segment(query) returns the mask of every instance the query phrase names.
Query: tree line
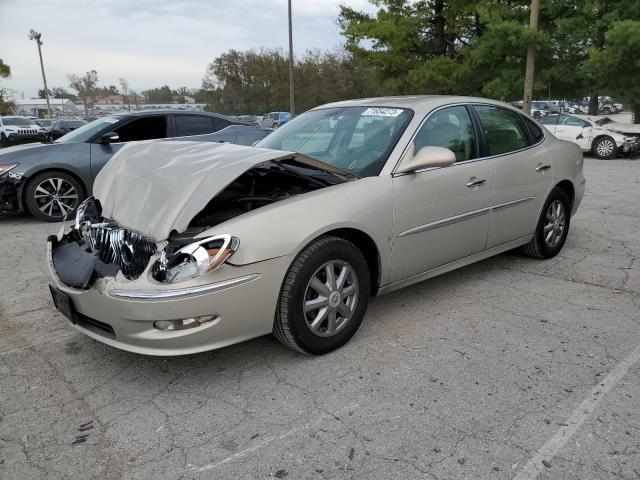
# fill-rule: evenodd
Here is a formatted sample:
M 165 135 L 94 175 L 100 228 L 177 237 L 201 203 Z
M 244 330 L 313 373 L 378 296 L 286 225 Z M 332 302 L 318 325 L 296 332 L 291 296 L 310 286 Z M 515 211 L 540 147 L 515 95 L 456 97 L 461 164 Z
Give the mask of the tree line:
M 640 3 L 636 0 L 542 0 L 538 32 L 528 29 L 529 0 L 370 0 L 378 9 L 371 15 L 344 5 L 340 7 L 338 22 L 346 43 L 343 51 L 310 51 L 297 58 L 293 66 L 297 112 L 330 101 L 376 95 L 429 94 L 473 95 L 509 101 L 522 99 L 524 74 L 527 48 L 533 46 L 536 52 L 534 97 L 579 100 L 590 96 L 590 114 L 597 114 L 597 98 L 602 95 L 612 96 L 628 104 L 640 122 Z M 287 58 L 282 50 L 245 51 L 230 50 L 214 59 L 208 67 L 202 88 L 211 110 L 229 113 L 260 113 L 272 110 L 289 110 Z

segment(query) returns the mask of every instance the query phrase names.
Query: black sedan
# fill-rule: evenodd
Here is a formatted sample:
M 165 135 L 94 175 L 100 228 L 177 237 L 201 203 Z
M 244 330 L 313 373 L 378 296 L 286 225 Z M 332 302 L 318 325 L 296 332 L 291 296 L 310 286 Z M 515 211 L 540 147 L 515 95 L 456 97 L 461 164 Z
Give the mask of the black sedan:
M 55 140 L 78 128 L 88 123 L 80 120 L 57 120 L 51 127 L 49 135 L 51 140 Z
M 0 213 L 27 211 L 38 218 L 47 221 L 59 221 L 65 218 L 71 218 L 80 202 L 92 193 L 93 181 L 100 170 L 125 142 L 143 140 L 181 137 L 185 140 L 216 141 L 250 144 L 266 135 L 269 131 L 238 124 L 237 120 L 218 114 L 197 112 L 155 111 L 137 111 L 103 117 L 84 125 L 50 144 L 34 144 L 7 148 L 0 151 Z M 222 131 L 230 126 L 234 127 L 228 131 Z

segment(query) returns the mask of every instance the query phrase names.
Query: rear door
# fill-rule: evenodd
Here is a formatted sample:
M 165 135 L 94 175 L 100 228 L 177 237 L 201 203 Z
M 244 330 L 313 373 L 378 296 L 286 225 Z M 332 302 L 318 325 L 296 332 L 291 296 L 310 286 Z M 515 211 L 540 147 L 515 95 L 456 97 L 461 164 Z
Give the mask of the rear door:
M 494 105 L 474 105 L 474 111 L 482 128 L 484 154 L 487 158 L 492 177 L 491 210 L 487 243 L 487 249 L 526 237 L 534 233 L 542 203 L 553 182 L 553 171 L 551 161 L 542 145 L 544 141 L 544 133 L 533 121 L 518 112 Z
M 429 114 L 413 139 L 411 150 L 415 152 L 426 146 L 438 146 L 448 148 L 456 154 L 456 162 L 452 166 L 393 176 L 394 211 L 393 280 L 398 281 L 484 250 L 487 236 L 491 196 L 489 163 L 478 158 L 479 154 L 476 132 L 467 107 L 463 105 L 443 107 Z
M 119 142 L 107 144 L 95 143 L 91 143 L 91 172 L 94 178 L 109 160 L 126 142 L 164 138 L 167 138 L 169 133 L 169 120 L 168 116 L 162 115 L 152 115 L 144 117 L 136 117 L 110 130 L 119 134 L 120 140 Z

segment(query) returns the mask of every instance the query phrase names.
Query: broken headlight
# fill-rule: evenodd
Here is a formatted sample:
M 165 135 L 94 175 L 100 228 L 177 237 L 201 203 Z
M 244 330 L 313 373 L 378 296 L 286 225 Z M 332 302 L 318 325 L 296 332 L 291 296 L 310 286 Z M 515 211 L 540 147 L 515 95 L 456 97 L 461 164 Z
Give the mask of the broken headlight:
M 165 248 L 157 262 L 153 265 L 152 275 L 155 280 L 165 283 L 179 283 L 205 274 L 214 270 L 224 263 L 239 247 L 239 239 L 226 234 L 200 240 L 181 248 L 174 253 L 167 253 L 170 249 L 170 245 Z
M 99 221 L 101 213 L 100 208 L 96 203 L 94 197 L 89 197 L 82 202 L 78 207 L 76 212 L 75 227 L 76 230 L 80 231 L 82 226 L 86 223 L 93 223 Z

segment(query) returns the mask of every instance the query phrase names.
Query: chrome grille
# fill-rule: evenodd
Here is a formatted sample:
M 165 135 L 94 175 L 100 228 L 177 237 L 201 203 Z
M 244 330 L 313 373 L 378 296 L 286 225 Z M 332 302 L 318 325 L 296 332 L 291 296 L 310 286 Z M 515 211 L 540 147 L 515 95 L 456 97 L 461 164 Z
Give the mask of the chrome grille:
M 39 132 L 35 129 L 19 129 L 18 132 L 19 134 L 24 135 L 37 135 L 38 133 Z
M 87 246 L 97 253 L 99 259 L 105 263 L 117 265 L 125 276 L 130 279 L 140 276 L 148 264 L 151 256 L 156 253 L 156 245 L 152 240 L 134 232 L 129 231 L 113 223 L 102 223 L 98 224 L 86 224 L 81 227 L 81 232 Z

